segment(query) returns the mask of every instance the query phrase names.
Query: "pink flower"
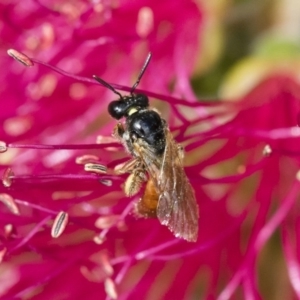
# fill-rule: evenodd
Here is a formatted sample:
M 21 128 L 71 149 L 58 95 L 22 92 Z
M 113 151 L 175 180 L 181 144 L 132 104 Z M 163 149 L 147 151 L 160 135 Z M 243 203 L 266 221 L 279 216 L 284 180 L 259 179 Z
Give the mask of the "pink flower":
M 264 246 L 271 243 L 276 231 L 291 286 L 284 286 L 291 297 L 299 297 L 298 227 L 299 219 L 297 199 L 299 192 L 299 131 L 297 124 L 299 109 L 300 85 L 291 78 L 277 75 L 262 82 L 246 96 L 235 102 L 197 102 L 189 84 L 189 80 L 198 49 L 198 36 L 201 23 L 201 13 L 194 3 L 187 1 L 157 3 L 128 1 L 115 7 L 108 3 L 93 3 L 80 2 L 56 5 L 51 2 L 25 1 L 2 6 L 5 21 L 1 30 L 6 49 L 15 47 L 33 59 L 34 67 L 27 68 L 6 58 L 1 61 L 2 91 L 1 130 L 0 159 L 4 185 L 0 187 L 1 257 L 0 295 L 4 298 L 23 297 L 47 299 L 60 298 L 177 299 L 222 299 L 267 297 L 259 285 L 257 265 L 262 256 Z M 131 198 L 125 197 L 122 187 L 126 176 L 118 176 L 112 172 L 115 166 L 129 159 L 122 146 L 110 137 L 115 121 L 107 114 L 107 106 L 116 96 L 109 90 L 98 85 L 91 75 L 96 74 L 122 91 L 129 91 L 149 50 L 154 55 L 137 91 L 143 92 L 150 97 L 152 106 L 158 109 L 167 121 L 177 141 L 185 147 L 186 173 L 195 190 L 200 212 L 198 242 L 191 243 L 175 238 L 169 230 L 155 219 L 137 219 L 132 213 L 133 205 L 141 195 Z M 108 168 L 108 173 L 96 174 L 85 171 L 83 164 L 86 160 L 100 163 Z M 62 221 L 63 232 L 54 231 L 61 226 L 51 225 L 57 216 L 55 223 Z M 172 83 L 172 94 L 168 90 Z

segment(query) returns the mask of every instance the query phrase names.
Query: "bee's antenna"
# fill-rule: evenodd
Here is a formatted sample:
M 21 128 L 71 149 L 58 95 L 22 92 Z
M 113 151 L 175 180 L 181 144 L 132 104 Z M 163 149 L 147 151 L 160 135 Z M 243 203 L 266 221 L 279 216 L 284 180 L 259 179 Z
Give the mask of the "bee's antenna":
M 109 89 L 116 94 L 122 99 L 123 99 L 122 95 L 108 83 L 96 75 L 93 75 L 93 78 L 98 82 L 105 87 Z
M 152 56 L 151 52 L 149 52 L 146 59 L 144 64 L 140 72 L 136 82 L 135 83 L 132 87 L 130 93 L 132 94 L 138 85 L 146 69 L 147 68 Z

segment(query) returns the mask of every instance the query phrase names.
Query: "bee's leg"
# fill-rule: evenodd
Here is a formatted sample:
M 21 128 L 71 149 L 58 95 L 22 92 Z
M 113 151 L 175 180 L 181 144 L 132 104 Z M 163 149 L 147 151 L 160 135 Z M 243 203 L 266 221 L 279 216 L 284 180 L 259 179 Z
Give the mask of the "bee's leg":
M 125 182 L 124 189 L 126 196 L 133 196 L 138 193 L 142 185 L 142 183 L 146 181 L 147 179 L 146 172 L 144 168 L 135 168 L 128 177 Z
M 116 174 L 132 173 L 135 169 L 139 169 L 143 168 L 143 164 L 140 158 L 133 158 L 120 165 L 116 166 L 115 171 L 118 173 Z
M 124 135 L 125 131 L 124 127 L 122 123 L 117 123 L 116 126 L 115 126 L 112 134 L 113 136 L 114 137 L 123 143 L 124 141 Z
M 117 124 L 114 129 L 112 135 L 115 138 L 120 142 L 121 142 L 127 151 L 128 152 L 132 155 L 133 155 L 132 143 L 130 140 L 129 134 L 124 127 L 122 123 L 117 123 Z

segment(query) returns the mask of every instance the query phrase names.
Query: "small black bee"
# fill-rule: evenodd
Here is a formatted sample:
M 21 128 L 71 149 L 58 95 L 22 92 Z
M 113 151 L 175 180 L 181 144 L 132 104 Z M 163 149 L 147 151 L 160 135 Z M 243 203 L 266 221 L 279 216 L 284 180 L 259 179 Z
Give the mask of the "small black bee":
M 118 120 L 125 117 L 125 124 L 118 123 L 113 132 L 113 136 L 121 142 L 133 158 L 128 161 L 117 171 L 120 173 L 130 173 L 125 183 L 124 191 L 127 196 L 133 196 L 139 191 L 143 183 L 147 181 L 146 189 L 143 196 L 137 204 L 136 209 L 138 214 L 147 217 L 157 217 L 162 225 L 166 225 L 173 232 L 176 237 L 195 242 L 198 235 L 198 220 L 199 214 L 194 191 L 183 169 L 183 161 L 184 153 L 182 147 L 176 143 L 167 125 L 166 121 L 162 119 L 159 113 L 149 107 L 149 101 L 146 95 L 133 93 L 140 81 L 151 59 L 151 53 L 149 53 L 136 82 L 131 89 L 130 95 L 124 97 L 109 84 L 97 76 L 93 76 L 98 82 L 119 96 L 119 99 L 111 102 L 108 107 L 108 111 L 111 116 Z M 146 178 L 148 173 L 149 179 Z

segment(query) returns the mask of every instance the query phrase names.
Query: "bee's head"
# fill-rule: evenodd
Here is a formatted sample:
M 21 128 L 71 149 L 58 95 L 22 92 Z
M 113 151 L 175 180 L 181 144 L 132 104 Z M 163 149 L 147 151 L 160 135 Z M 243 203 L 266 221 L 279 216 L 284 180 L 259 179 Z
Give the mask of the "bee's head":
M 126 117 L 134 112 L 141 110 L 139 109 L 147 108 L 149 105 L 149 101 L 147 96 L 143 94 L 133 94 L 133 95 L 122 97 L 118 100 L 113 101 L 109 104 L 108 109 L 109 114 L 114 118 L 118 120 L 122 118 L 122 117 Z
M 110 115 L 114 118 L 118 120 L 123 117 L 127 117 L 140 110 L 149 107 L 149 101 L 147 96 L 143 94 L 132 94 L 138 85 L 150 61 L 151 57 L 151 53 L 149 53 L 141 70 L 137 79 L 137 80 L 131 89 L 129 96 L 123 96 L 111 85 L 99 77 L 95 75 L 93 77 L 95 80 L 105 87 L 109 89 L 113 92 L 119 96 L 119 100 L 112 101 L 108 107 L 108 111 Z

